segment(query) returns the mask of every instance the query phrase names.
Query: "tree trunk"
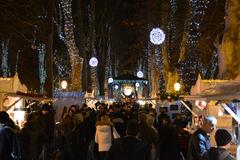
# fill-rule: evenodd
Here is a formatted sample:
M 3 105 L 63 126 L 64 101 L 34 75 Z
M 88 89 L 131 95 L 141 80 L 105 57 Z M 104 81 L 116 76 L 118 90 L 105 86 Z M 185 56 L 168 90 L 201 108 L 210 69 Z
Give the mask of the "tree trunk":
M 47 28 L 47 33 L 48 37 L 46 39 L 46 44 L 45 49 L 46 53 L 45 57 L 46 69 L 46 78 L 44 87 L 44 91 L 47 97 L 52 97 L 53 93 L 53 60 L 53 52 L 54 28 L 53 19 L 52 17 L 54 16 L 55 0 L 51 0 L 53 1 L 46 1 L 47 3 L 47 12 L 48 18 L 47 16 L 47 21 L 46 25 L 48 29 Z
M 72 14 L 71 6 L 72 0 L 62 0 L 61 3 L 63 7 L 64 17 L 65 22 L 64 23 L 64 30 L 66 37 L 67 44 L 67 48 L 69 53 L 71 66 L 71 90 L 74 91 L 82 91 L 82 72 L 83 58 L 80 57 L 78 48 L 76 46 L 74 36 L 74 28 Z
M 152 57 L 151 70 L 151 78 L 152 88 L 151 97 L 157 97 L 158 89 L 159 71 L 158 73 L 158 69 L 157 62 L 155 51 L 154 52 Z
M 225 31 L 223 37 L 222 43 L 220 47 L 219 60 L 219 77 L 226 79 L 232 79 L 236 77 L 236 76 L 240 74 L 240 61 L 239 57 L 240 43 L 240 12 L 239 14 L 240 6 L 240 2 L 235 0 L 227 0 L 226 6 L 225 27 Z
M 96 39 L 95 22 L 95 0 L 91 0 L 91 4 L 90 17 L 89 16 L 90 20 L 90 24 L 91 32 L 90 34 L 91 36 L 90 40 L 92 56 L 95 57 L 97 56 L 97 54 L 95 46 Z M 98 96 L 99 94 L 99 86 L 98 82 L 97 69 L 96 67 L 92 67 L 91 70 L 91 77 L 92 87 L 92 91 L 96 97 L 97 94 Z
M 79 27 L 80 29 L 78 30 L 80 38 L 79 39 L 79 50 L 84 60 L 85 59 L 86 61 L 87 57 L 87 52 L 88 46 L 86 41 L 87 37 L 85 34 L 85 30 L 83 22 L 84 20 L 83 11 L 84 7 L 82 1 L 83 0 L 78 0 L 77 3 L 78 15 L 78 21 Z M 82 90 L 85 91 L 87 90 L 88 84 L 88 71 L 87 72 L 88 67 L 88 63 L 86 62 L 82 64 L 81 74 L 82 80 Z

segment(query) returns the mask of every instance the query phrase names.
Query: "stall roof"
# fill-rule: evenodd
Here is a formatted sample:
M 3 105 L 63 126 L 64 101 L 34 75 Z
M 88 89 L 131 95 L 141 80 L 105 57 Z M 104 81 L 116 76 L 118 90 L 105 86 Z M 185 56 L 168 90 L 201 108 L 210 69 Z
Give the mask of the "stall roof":
M 192 87 L 191 91 L 191 95 L 187 96 L 182 96 L 185 100 L 196 99 L 205 98 L 203 99 L 210 100 L 229 100 L 240 99 L 240 76 L 233 80 L 202 80 L 200 76 L 199 77 L 195 85 L 195 86 Z
M 53 99 L 51 98 L 49 98 L 45 96 L 38 94 L 30 93 L 26 93 L 18 92 L 16 93 L 6 93 L 7 96 L 16 97 L 18 97 L 31 100 L 40 101 L 53 101 Z
M 236 99 L 240 100 L 240 95 L 239 93 L 237 94 L 220 94 L 204 95 L 205 94 L 197 95 L 183 95 L 179 97 L 181 97 L 185 100 L 196 100 L 203 99 L 207 101 L 214 100 L 224 100 L 229 101 L 236 100 Z
M 27 88 L 25 84 L 22 84 L 20 80 L 19 81 L 18 73 L 17 73 L 12 77 L 7 77 L 9 78 L 1 77 L 0 78 L 0 92 L 13 93 L 11 92 L 15 93 L 19 91 L 20 92 L 28 93 L 27 92 Z

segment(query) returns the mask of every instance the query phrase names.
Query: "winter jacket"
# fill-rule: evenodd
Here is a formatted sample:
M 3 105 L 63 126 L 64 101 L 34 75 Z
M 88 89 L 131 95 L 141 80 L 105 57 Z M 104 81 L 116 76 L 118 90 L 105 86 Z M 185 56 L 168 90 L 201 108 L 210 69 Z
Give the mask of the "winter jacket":
M 114 142 L 106 156 L 106 160 L 150 160 L 150 151 L 148 145 L 140 140 L 132 136 L 126 136 L 126 137 L 118 139 L 115 141 Z
M 4 124 L 0 124 L 0 160 L 9 160 L 11 159 L 12 143 L 13 143 L 12 141 L 14 132 L 4 126 L 7 126 Z
M 209 159 L 207 160 L 235 160 L 235 159 L 226 149 L 222 148 L 218 148 L 212 147 L 208 153 L 209 153 L 208 155 Z
M 116 139 L 121 137 L 119 136 L 121 135 L 119 135 L 114 127 L 111 127 L 111 125 L 97 125 L 96 128 L 95 138 L 95 142 L 98 143 L 98 151 L 100 152 L 104 151 L 108 151 L 110 148 L 112 144 L 112 138 Z M 112 136 L 113 134 L 113 138 Z
M 205 155 L 211 147 L 210 140 L 207 134 L 200 128 L 198 130 L 194 132 L 192 136 L 190 138 L 188 148 L 188 160 L 202 160 Z
M 42 151 L 43 146 L 46 141 L 46 134 L 43 128 L 43 124 L 40 118 L 38 113 L 32 113 L 32 115 L 30 115 L 31 119 L 26 122 L 20 133 L 21 142 L 23 155 L 22 155 L 24 160 L 27 160 L 38 159 Z
M 177 132 L 175 128 L 175 127 L 172 126 L 168 124 L 168 125 L 163 126 L 160 128 L 159 129 L 159 154 L 160 160 L 178 160 L 180 155 L 179 145 L 178 141 Z

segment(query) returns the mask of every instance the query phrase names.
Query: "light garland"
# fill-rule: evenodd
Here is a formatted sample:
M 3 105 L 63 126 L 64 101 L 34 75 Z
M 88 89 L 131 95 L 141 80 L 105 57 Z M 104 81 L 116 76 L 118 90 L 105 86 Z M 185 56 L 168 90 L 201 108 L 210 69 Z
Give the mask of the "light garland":
M 176 0 L 170 0 L 170 9 L 171 7 L 170 14 L 170 18 L 168 24 L 168 28 L 167 26 L 168 31 L 169 39 L 168 37 L 169 44 L 171 44 L 175 43 L 176 33 L 176 25 L 174 19 L 174 18 L 177 8 Z M 172 62 L 171 58 L 172 60 L 173 49 L 174 51 L 173 45 L 169 45 L 168 50 L 168 55 L 169 61 L 170 63 Z
M 64 28 L 65 36 L 67 43 L 67 48 L 70 56 L 71 70 L 72 68 L 71 77 L 71 84 L 72 90 L 79 91 L 82 89 L 81 76 L 82 70 L 83 60 L 84 59 L 79 56 L 79 51 L 76 46 L 74 38 L 74 28 L 72 14 L 71 6 L 72 0 L 61 0 L 61 2 L 63 10 L 64 20 L 65 20 L 64 24 Z
M 58 4 L 58 16 L 56 16 L 56 21 L 54 18 L 54 23 L 55 23 L 57 27 L 57 31 L 59 39 L 63 41 L 65 45 L 67 43 L 65 37 L 64 38 L 64 33 L 62 28 L 63 20 L 63 14 L 62 16 L 63 12 L 62 14 L 61 4 Z
M 47 76 L 45 66 L 45 60 L 46 48 L 45 44 L 41 43 L 39 46 L 38 51 L 39 49 L 39 71 L 40 87 L 40 93 L 42 93 L 43 95 L 44 91 L 44 87 L 45 81 Z
M 182 63 L 181 68 L 182 81 L 186 84 L 185 87 L 186 89 L 190 89 L 196 79 L 196 75 L 195 77 L 197 66 L 199 70 L 204 72 L 206 70 L 202 69 L 205 67 L 202 65 L 198 64 L 198 60 L 196 56 L 195 49 L 201 35 L 200 28 L 201 22 L 202 24 L 202 19 L 205 14 L 209 4 L 209 0 L 190 0 L 189 3 L 191 9 L 190 14 L 188 25 L 189 30 L 187 36 L 188 54 L 185 61 Z
M 62 98 L 67 97 L 78 98 L 81 97 L 79 98 L 84 98 L 85 92 L 67 92 L 55 91 L 53 94 L 53 98 Z
M 105 71 L 104 74 L 104 95 L 105 99 L 108 99 L 110 94 L 109 93 L 110 89 L 109 91 L 109 85 L 107 85 L 113 82 L 112 73 L 112 71 L 110 63 L 112 62 L 110 62 L 111 60 L 111 55 L 110 57 L 111 53 L 110 38 L 110 27 L 107 29 L 109 29 L 108 40 L 109 45 L 107 45 L 108 49 L 107 47 L 107 53 L 106 62 L 104 66 Z M 108 78 L 109 77 L 111 78 Z
M 202 21 L 202 17 L 205 15 L 206 11 L 205 10 L 207 9 L 209 2 L 210 4 L 209 0 L 190 0 L 190 7 L 192 10 L 191 9 L 190 14 L 189 29 L 189 33 L 188 37 L 189 41 L 188 41 L 190 48 L 195 48 L 196 44 L 198 42 L 198 38 L 202 35 L 201 34 L 199 31 L 200 26 Z
M 10 75 L 8 63 L 8 51 L 9 39 L 5 40 L 7 41 L 2 41 L 1 45 L 2 49 L 2 62 L 1 66 L 3 74 L 3 77 L 9 77 Z
M 59 74 L 57 74 L 60 78 L 65 77 L 69 77 L 70 72 L 71 74 L 71 68 L 67 65 L 68 61 L 67 63 L 66 59 L 64 59 L 60 58 L 56 53 L 58 52 L 54 52 L 53 55 L 53 59 L 54 63 L 57 68 L 57 73 Z
M 148 42 L 147 49 L 145 53 L 145 59 L 147 59 L 147 78 L 150 80 L 151 80 L 151 78 L 152 72 L 151 67 L 153 60 L 153 58 L 151 52 L 150 46 L 151 44 L 149 40 Z M 148 84 L 149 88 L 149 91 L 151 94 L 152 90 L 152 85 L 151 81 L 149 81 L 149 86 Z

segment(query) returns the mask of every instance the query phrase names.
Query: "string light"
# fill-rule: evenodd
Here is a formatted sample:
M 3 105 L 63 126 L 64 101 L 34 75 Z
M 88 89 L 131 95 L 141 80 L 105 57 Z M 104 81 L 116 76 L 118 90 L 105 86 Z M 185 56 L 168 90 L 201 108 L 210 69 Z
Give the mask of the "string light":
M 67 60 L 60 57 L 56 54 L 58 52 L 54 52 L 53 55 L 53 59 L 54 63 L 57 68 L 57 74 L 60 78 L 65 77 L 69 77 L 70 72 L 71 74 L 71 69 L 69 65 L 67 64 L 68 62 L 69 61 L 65 61 Z
M 71 89 L 74 90 L 79 91 L 82 89 L 81 78 L 81 70 L 83 62 L 83 57 L 82 59 L 79 55 L 79 51 L 75 43 L 74 36 L 74 28 L 72 15 L 72 11 L 71 6 L 72 0 L 61 0 L 62 7 L 63 11 L 64 20 L 64 30 L 66 41 L 68 52 L 69 52 L 72 72 L 71 77 Z
M 196 72 L 197 66 L 200 71 L 201 71 L 205 72 L 204 65 L 199 64 L 197 56 L 196 58 L 196 53 L 195 49 L 200 37 L 201 37 L 200 27 L 202 23 L 203 17 L 205 14 L 207 9 L 210 2 L 209 0 L 189 0 L 189 5 L 191 9 L 190 11 L 190 15 L 188 24 L 188 28 L 187 41 L 188 51 L 184 63 L 183 61 L 180 70 L 181 78 L 184 84 L 186 84 L 185 87 L 186 89 L 190 89 L 191 85 L 195 84 L 196 76 Z
M 2 41 L 1 45 L 2 49 L 2 65 L 1 63 L 3 77 L 9 77 L 10 75 L 10 73 L 8 63 L 8 51 L 9 39 L 5 40 L 7 41 Z
M 83 98 L 85 94 L 84 92 L 64 92 L 56 91 L 58 92 L 54 92 L 53 95 L 54 98 L 69 97 L 82 97 Z
M 47 76 L 45 66 L 45 60 L 46 48 L 45 44 L 41 43 L 39 46 L 38 51 L 39 49 L 39 71 L 40 87 L 40 93 L 44 93 L 44 86 L 46 79 Z

